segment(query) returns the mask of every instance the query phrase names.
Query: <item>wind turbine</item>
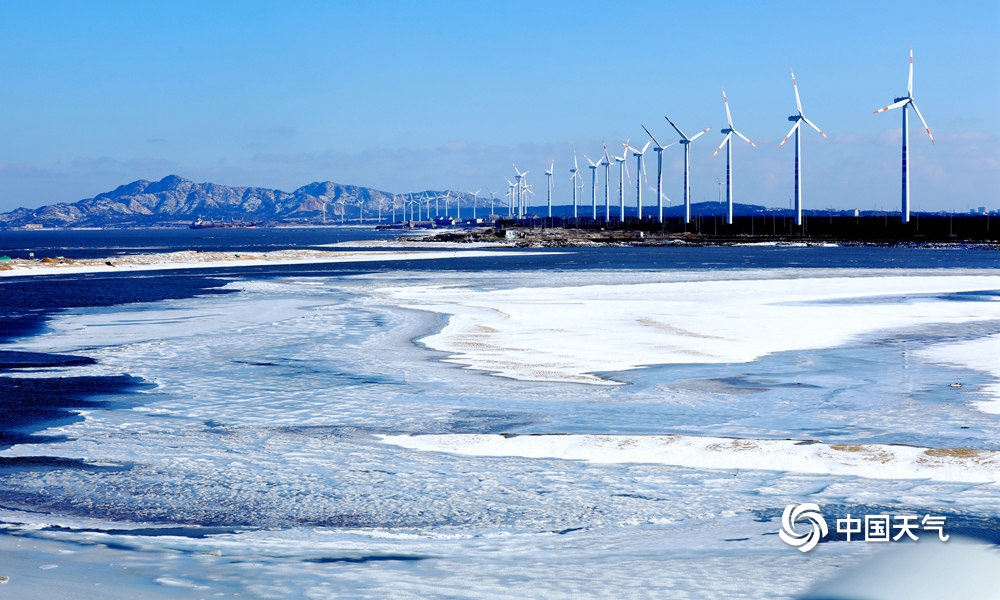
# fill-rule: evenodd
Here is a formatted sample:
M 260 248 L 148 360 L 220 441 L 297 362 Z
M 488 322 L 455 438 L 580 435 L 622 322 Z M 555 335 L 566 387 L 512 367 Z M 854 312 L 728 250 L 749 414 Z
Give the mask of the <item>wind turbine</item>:
M 529 214 L 529 208 L 531 204 L 531 200 L 534 196 L 533 187 L 525 181 L 524 188 L 524 215 L 526 218 Z
M 644 125 L 642 125 L 643 128 L 650 137 L 654 144 L 654 149 L 657 153 L 657 189 L 656 187 L 658 202 L 658 219 L 661 224 L 663 221 L 663 199 L 664 195 L 662 191 L 662 151 L 675 144 L 670 144 L 666 146 L 661 145 Z
M 631 147 L 626 143 L 625 147 L 626 151 L 631 150 L 637 159 L 637 220 L 642 221 L 641 186 L 640 174 L 645 178 L 645 174 L 643 162 L 643 156 L 652 142 L 652 139 L 649 139 L 641 150 L 636 149 Z
M 550 164 L 550 169 L 545 171 L 545 175 L 547 176 L 547 195 L 548 217 L 550 220 L 552 217 L 552 178 L 554 170 L 554 160 Z
M 912 107 L 918 117 L 921 121 L 933 145 L 934 139 L 928 126 L 912 97 L 913 71 L 913 49 L 910 45 L 909 72 L 906 96 L 895 99 L 893 104 L 884 107 L 875 111 L 877 113 L 897 108 L 903 108 L 902 115 L 902 223 L 908 223 L 910 219 L 910 203 L 908 157 L 908 107 Z
M 794 71 L 790 68 L 798 113 L 797 115 L 789 116 L 787 120 L 795 122 L 793 127 L 781 142 L 778 147 L 782 147 L 794 131 L 795 136 L 794 193 L 795 225 L 802 225 L 801 173 L 800 163 L 801 147 L 801 142 L 800 138 L 801 130 L 801 123 L 804 122 L 815 130 L 825 138 L 828 139 L 827 135 L 821 130 L 816 125 L 803 115 L 801 103 L 796 80 L 794 75 Z
M 682 139 L 677 142 L 684 146 L 685 151 L 683 184 L 684 192 L 685 214 L 685 224 L 690 223 L 690 184 L 689 180 L 690 148 L 690 144 L 699 137 L 711 129 L 711 126 L 705 129 L 691 137 L 686 136 L 668 117 L 664 117 L 681 136 Z
M 619 163 L 620 168 L 619 189 L 620 211 L 620 220 L 623 224 L 625 219 L 624 198 L 624 180 L 627 173 L 627 165 L 625 164 L 627 157 L 627 151 L 623 151 L 623 155 L 621 157 L 617 156 L 611 156 L 615 161 Z M 628 146 L 628 139 L 623 145 L 627 148 Z
M 748 138 L 741 133 L 734 129 L 727 98 L 723 86 L 722 90 L 724 102 L 726 110 L 727 120 L 729 127 L 721 130 L 722 133 L 726 134 L 722 142 L 713 155 L 716 156 L 723 146 L 726 146 L 727 152 L 727 166 L 726 170 L 727 180 L 726 184 L 727 202 L 727 209 L 726 224 L 732 224 L 733 218 L 732 184 L 731 167 L 731 144 L 733 133 L 751 145 L 756 149 L 756 145 Z
M 475 222 L 477 217 L 476 210 L 476 206 L 478 198 L 479 192 L 480 194 L 481 188 L 473 192 L 469 192 L 473 197 L 473 222 Z
M 577 179 L 579 178 L 578 171 L 578 164 L 576 152 L 574 150 L 574 160 L 573 167 L 570 171 L 573 190 L 573 216 L 576 220 L 578 216 L 577 187 Z
M 530 171 L 520 172 L 515 165 L 512 164 L 516 174 L 516 180 L 518 184 L 517 189 L 518 214 L 518 218 L 524 218 L 525 208 L 522 199 L 522 195 L 523 187 L 525 183 L 524 178 Z
M 600 158 L 596 163 L 593 161 L 585 154 L 585 158 L 588 162 L 592 173 L 592 217 L 596 222 L 597 212 L 596 198 L 597 188 L 597 169 L 600 165 Z

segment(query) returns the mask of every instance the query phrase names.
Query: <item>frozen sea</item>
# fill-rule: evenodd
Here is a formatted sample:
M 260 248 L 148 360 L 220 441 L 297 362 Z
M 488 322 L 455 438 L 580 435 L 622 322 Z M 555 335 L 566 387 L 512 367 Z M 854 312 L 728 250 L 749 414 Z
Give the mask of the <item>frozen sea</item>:
M 984 248 L 751 247 L 564 249 L 515 254 L 503 249 L 447 259 L 0 278 L 5 325 L 0 330 L 0 574 L 11 597 L 244 598 L 793 598 L 891 545 L 846 539 L 832 524 L 849 514 L 944 515 L 947 532 L 995 548 L 1000 530 L 1000 253 Z M 91 232 L 3 234 L 0 252 L 90 257 L 196 248 L 229 251 L 308 247 L 377 236 L 367 229 L 204 232 Z M 805 554 L 777 536 L 785 506 L 816 502 L 832 532 Z M 941 544 L 933 534 L 921 532 L 919 544 Z

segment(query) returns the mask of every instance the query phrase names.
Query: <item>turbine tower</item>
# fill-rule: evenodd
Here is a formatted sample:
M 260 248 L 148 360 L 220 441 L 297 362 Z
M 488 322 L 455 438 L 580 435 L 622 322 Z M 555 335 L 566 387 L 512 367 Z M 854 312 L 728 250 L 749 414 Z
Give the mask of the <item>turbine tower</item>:
M 908 223 L 910 219 L 910 203 L 908 157 L 908 113 L 907 108 L 912 107 L 918 117 L 921 121 L 933 145 L 934 140 L 929 128 L 912 97 L 913 71 L 913 49 L 910 45 L 909 74 L 907 88 L 907 96 L 896 98 L 893 103 L 875 111 L 877 113 L 897 108 L 903 108 L 902 117 L 902 223 Z
M 585 153 L 585 158 L 588 162 L 592 173 L 592 217 L 596 222 L 597 214 L 596 194 L 597 192 L 597 169 L 600 165 L 602 161 L 598 160 L 595 164 Z
M 508 217 L 513 216 L 513 210 L 515 194 L 514 195 L 515 184 L 507 178 L 505 178 L 508 184 Z
M 794 132 L 795 136 L 794 193 L 795 225 L 802 225 L 801 169 L 800 163 L 801 147 L 801 123 L 804 122 L 828 140 L 828 136 L 806 117 L 802 114 L 802 107 L 795 77 L 794 72 L 790 67 L 798 114 L 787 118 L 794 123 L 793 127 L 778 146 L 779 150 Z
M 690 159 L 690 144 L 699 137 L 711 129 L 711 126 L 705 129 L 691 137 L 686 136 L 668 117 L 664 117 L 681 136 L 679 143 L 683 145 L 685 150 L 683 186 L 685 209 L 685 224 L 690 223 L 690 186 L 689 177 L 690 173 L 689 169 Z
M 621 157 L 617 156 L 611 156 L 615 161 L 619 163 L 620 170 L 619 185 L 620 216 L 620 220 L 623 224 L 625 219 L 624 198 L 624 180 L 627 173 L 627 167 L 626 163 L 627 155 L 627 150 L 623 150 L 623 154 Z M 622 145 L 628 147 L 628 140 Z
M 726 134 L 722 142 L 713 155 L 714 158 L 723 147 L 726 146 L 727 152 L 727 165 L 726 170 L 727 180 L 726 184 L 727 204 L 727 209 L 726 224 L 732 224 L 733 220 L 732 179 L 731 172 L 731 144 L 733 133 L 751 145 L 756 149 L 756 145 L 748 138 L 741 133 L 734 129 L 726 95 L 723 86 L 722 90 L 724 102 L 726 110 L 727 120 L 729 127 L 721 130 L 722 133 Z
M 640 222 L 642 219 L 641 186 L 642 181 L 641 180 L 640 175 L 645 176 L 643 161 L 643 156 L 652 142 L 650 138 L 641 150 L 636 149 L 631 147 L 626 144 L 625 151 L 631 150 L 637 159 L 637 218 Z
M 657 153 L 657 189 L 656 187 L 658 202 L 658 222 L 663 223 L 663 199 L 664 195 L 662 191 L 662 151 L 675 144 L 670 144 L 663 147 L 643 124 L 643 128 L 650 137 L 654 144 L 654 149 Z
M 610 200 L 609 189 L 610 179 L 609 175 L 610 171 L 611 158 L 607 151 L 606 144 L 601 143 L 604 145 L 604 153 L 600 164 L 604 165 L 605 175 L 605 184 L 604 188 L 605 194 L 605 221 L 610 221 Z
M 552 217 L 552 177 L 554 170 L 554 160 L 550 164 L 550 169 L 545 171 L 545 175 L 547 176 L 547 195 L 548 217 L 550 220 Z

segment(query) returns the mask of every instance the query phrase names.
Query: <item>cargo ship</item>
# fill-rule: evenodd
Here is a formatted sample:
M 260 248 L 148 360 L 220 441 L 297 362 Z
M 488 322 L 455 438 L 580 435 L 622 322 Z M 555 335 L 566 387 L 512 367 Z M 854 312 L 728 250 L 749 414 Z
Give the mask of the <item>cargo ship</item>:
M 199 217 L 189 225 L 189 228 L 194 229 L 238 229 L 257 228 L 259 224 L 252 222 L 246 222 L 242 221 L 236 222 L 235 220 L 228 222 L 224 221 L 216 222 L 211 220 L 207 221 Z

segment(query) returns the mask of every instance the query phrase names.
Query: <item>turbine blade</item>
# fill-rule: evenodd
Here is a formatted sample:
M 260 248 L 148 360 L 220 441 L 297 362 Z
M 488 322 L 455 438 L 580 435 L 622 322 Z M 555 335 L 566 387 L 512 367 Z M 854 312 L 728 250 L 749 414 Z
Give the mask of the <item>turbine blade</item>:
M 733 134 L 734 133 L 739 137 L 748 143 L 755 148 L 757 148 L 756 144 L 755 144 L 748 138 L 741 133 L 735 130 L 733 130 Z
M 657 147 L 662 149 L 663 147 L 659 142 L 655 140 L 655 138 L 647 128 L 646 129 L 644 125 L 641 125 L 646 132 L 650 137 L 651 140 L 655 143 Z
M 665 115 L 665 118 L 670 124 L 684 140 L 688 140 L 689 138 L 667 117 Z
M 797 120 L 789 132 L 778 146 L 779 149 L 784 145 L 800 125 L 802 120 Z
M 928 126 L 925 120 L 914 102 L 911 101 L 910 105 L 911 105 L 924 126 L 925 130 L 930 138 L 933 145 L 934 143 L 934 139 Z
M 793 83 L 793 89 L 794 87 L 796 101 L 797 109 L 800 115 L 802 114 L 802 108 L 796 79 L 794 75 L 794 71 L 790 68 L 791 75 Z
M 727 117 L 727 121 L 731 129 L 733 127 L 730 110 L 724 87 L 723 86 L 722 91 Z
M 730 141 L 732 135 L 732 131 L 724 137 L 722 142 L 713 154 L 712 157 L 714 158 L 721 150 L 726 144 L 726 143 Z
M 640 154 L 644 154 L 647 150 L 649 146 L 653 141 L 651 138 L 644 146 Z
M 817 126 L 807 118 L 803 116 L 802 119 L 803 120 L 810 126 L 824 137 L 824 138 L 829 139 L 827 135 Z
M 908 84 L 907 87 L 908 92 L 908 96 L 912 96 L 913 74 L 913 47 L 911 43 L 910 47 L 909 66 Z
M 707 132 L 712 128 L 710 127 L 709 127 L 696 134 L 691 138 L 688 140 L 692 142 Z
M 904 99 L 874 111 L 874 114 L 890 110 L 904 106 L 911 101 L 909 98 Z

